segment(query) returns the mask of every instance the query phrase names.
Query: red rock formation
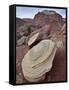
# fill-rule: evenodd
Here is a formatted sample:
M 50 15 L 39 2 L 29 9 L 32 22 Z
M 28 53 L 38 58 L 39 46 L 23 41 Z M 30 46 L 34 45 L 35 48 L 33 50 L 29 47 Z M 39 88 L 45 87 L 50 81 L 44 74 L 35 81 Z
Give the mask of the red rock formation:
M 52 14 L 48 14 L 41 12 L 39 12 L 35 15 L 34 20 L 35 24 L 40 24 L 41 26 L 52 23 L 59 23 L 57 22 L 62 23 L 63 21 L 63 20 L 62 16 L 56 13 Z

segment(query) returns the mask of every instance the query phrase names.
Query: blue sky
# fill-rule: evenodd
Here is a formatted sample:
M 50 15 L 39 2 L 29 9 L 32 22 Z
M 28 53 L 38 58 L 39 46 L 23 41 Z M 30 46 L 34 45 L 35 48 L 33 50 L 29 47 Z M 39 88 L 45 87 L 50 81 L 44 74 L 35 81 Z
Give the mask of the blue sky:
M 37 14 L 40 10 L 40 12 L 44 10 L 53 10 L 60 14 L 61 15 L 63 15 L 61 16 L 65 18 L 66 16 L 66 10 L 64 9 L 60 9 L 48 8 L 38 8 L 32 7 L 34 8 L 30 7 L 21 7 L 17 6 L 16 9 L 16 17 L 21 18 L 34 18 L 35 14 Z

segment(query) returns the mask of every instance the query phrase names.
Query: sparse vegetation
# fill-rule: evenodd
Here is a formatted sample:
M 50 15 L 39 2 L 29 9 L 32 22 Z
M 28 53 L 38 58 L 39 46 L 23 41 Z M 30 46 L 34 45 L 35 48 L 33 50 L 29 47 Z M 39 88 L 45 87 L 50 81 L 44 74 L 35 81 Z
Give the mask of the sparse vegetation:
M 30 25 L 27 29 L 28 31 L 28 36 L 32 31 Z
M 16 38 L 17 40 L 21 38 L 21 36 L 19 32 L 16 32 Z

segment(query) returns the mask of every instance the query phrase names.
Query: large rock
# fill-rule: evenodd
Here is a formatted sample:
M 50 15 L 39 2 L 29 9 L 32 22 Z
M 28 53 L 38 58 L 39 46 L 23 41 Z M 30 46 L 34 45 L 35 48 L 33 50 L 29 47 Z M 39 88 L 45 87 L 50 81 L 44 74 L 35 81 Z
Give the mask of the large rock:
M 63 19 L 62 16 L 57 13 L 53 11 L 41 11 L 43 12 L 39 12 L 35 15 L 34 20 L 35 24 L 38 24 L 42 26 L 47 24 L 56 23 L 63 23 Z
M 64 24 L 59 31 L 54 32 L 50 34 L 50 39 L 54 41 L 56 44 L 57 42 L 57 46 L 59 46 L 63 48 L 67 47 L 66 46 L 66 24 Z
M 23 26 L 30 27 L 31 27 L 32 32 L 33 31 L 37 30 L 45 25 L 50 24 L 52 26 L 51 29 L 52 30 L 57 30 L 55 31 L 60 30 L 61 26 L 63 25 L 65 21 L 63 19 L 61 15 L 53 11 L 49 11 L 43 10 L 45 11 L 39 12 L 35 15 L 33 19 L 28 19 L 30 18 L 26 19 L 28 18 L 20 19 L 16 18 L 16 28 L 17 26 L 16 30 L 17 32 L 22 31 L 19 27 Z M 23 28 L 23 30 L 24 30 L 24 29 Z
M 32 46 L 37 40 L 38 42 L 39 34 L 40 33 L 36 33 L 35 35 L 30 38 L 28 42 L 28 46 Z
M 41 42 L 28 51 L 28 52 L 24 57 L 22 61 L 22 65 L 21 63 L 22 67 L 23 74 L 25 78 L 25 79 L 31 82 L 36 82 L 40 80 L 41 80 L 42 76 L 46 73 L 49 72 L 52 67 L 52 63 L 56 52 L 56 47 L 55 43 L 50 40 L 42 40 Z

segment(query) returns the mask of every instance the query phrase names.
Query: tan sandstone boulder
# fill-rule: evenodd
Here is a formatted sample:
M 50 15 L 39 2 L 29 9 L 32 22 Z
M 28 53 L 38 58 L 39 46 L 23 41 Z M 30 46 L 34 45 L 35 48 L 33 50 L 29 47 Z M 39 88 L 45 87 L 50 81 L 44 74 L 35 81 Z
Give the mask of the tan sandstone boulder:
M 39 44 L 35 45 L 32 49 L 30 49 L 24 57 L 21 64 L 22 66 L 22 71 L 25 78 L 27 80 L 30 82 L 36 82 L 40 80 L 41 80 L 41 79 L 45 74 L 51 70 L 53 61 L 56 51 L 57 48 L 56 47 L 55 43 L 51 40 L 42 40 Z

